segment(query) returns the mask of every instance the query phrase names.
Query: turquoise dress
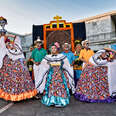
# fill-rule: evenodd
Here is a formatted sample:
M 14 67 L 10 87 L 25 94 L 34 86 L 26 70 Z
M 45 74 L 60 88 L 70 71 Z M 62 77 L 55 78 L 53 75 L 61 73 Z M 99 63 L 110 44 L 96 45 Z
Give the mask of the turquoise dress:
M 73 89 L 72 90 L 74 94 L 74 85 L 73 74 L 73 70 L 69 63 L 67 57 L 61 54 L 59 54 L 55 56 L 49 55 L 47 55 L 42 61 L 40 65 L 40 73 L 39 75 L 40 79 L 38 79 L 39 85 L 37 82 L 37 86 L 38 92 L 41 91 L 40 93 L 42 93 L 42 88 L 43 90 L 43 96 L 41 102 L 47 106 L 49 106 L 53 105 L 57 107 L 63 107 L 70 103 L 69 102 L 70 96 L 69 89 Z M 45 83 L 45 88 L 44 85 L 44 81 Z M 43 70 L 42 68 L 43 66 Z
M 69 104 L 69 100 L 70 96 L 67 77 L 65 75 L 63 71 L 62 64 L 63 66 L 63 61 L 61 65 L 62 66 L 50 66 L 49 73 L 48 72 L 47 82 L 45 87 L 45 91 L 44 95 L 42 99 L 42 103 L 48 106 L 52 105 L 59 106 L 67 106 L 65 105 Z

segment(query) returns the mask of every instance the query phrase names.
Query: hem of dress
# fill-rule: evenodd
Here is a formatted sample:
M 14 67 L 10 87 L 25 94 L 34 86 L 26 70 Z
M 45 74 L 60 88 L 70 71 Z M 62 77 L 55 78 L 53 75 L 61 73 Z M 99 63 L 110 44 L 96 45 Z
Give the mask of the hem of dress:
M 87 96 L 79 93 L 75 93 L 74 95 L 76 99 L 82 102 L 96 103 L 112 103 L 116 101 L 116 99 L 113 99 L 113 98 L 109 96 L 108 98 L 104 99 L 90 99 L 86 97 Z
M 37 94 L 37 90 L 36 89 L 28 91 L 23 93 L 17 94 L 12 94 L 5 92 L 1 89 L 0 90 L 0 98 L 1 98 L 7 101 L 20 101 L 25 99 L 29 99 L 33 97 Z
M 52 106 L 53 105 L 57 107 L 57 106 L 62 107 L 63 107 L 69 104 L 69 98 L 64 98 L 56 96 L 53 96 L 49 97 L 45 95 L 45 97 L 44 95 L 41 101 L 44 105 L 48 106 Z

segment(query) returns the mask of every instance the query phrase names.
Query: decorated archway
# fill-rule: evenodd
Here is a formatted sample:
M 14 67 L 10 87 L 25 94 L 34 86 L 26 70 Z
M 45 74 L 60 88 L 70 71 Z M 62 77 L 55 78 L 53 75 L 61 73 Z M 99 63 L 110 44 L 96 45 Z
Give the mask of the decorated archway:
M 71 48 L 73 52 L 74 50 L 74 39 L 73 26 L 71 22 L 67 22 L 64 20 L 60 20 L 63 18 L 59 16 L 55 16 L 54 19 L 54 21 L 50 21 L 50 22 L 49 24 L 45 24 L 43 25 L 44 37 L 44 48 L 47 49 L 49 45 L 56 41 L 60 43 L 60 45 L 61 45 L 66 42 L 71 44 Z

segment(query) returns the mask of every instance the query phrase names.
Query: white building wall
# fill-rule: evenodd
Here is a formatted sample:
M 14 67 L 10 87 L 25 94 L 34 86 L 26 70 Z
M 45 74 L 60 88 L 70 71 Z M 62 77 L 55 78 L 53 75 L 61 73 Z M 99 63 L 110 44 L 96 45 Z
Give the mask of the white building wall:
M 87 36 L 86 40 L 87 38 L 90 42 L 91 43 L 90 46 L 93 50 L 97 50 L 101 49 L 105 47 L 109 47 L 110 44 L 102 44 L 105 42 L 111 41 L 113 39 L 112 36 L 112 32 L 115 31 L 115 25 L 111 18 L 111 16 L 107 16 L 100 18 L 89 21 L 85 23 L 86 25 L 86 38 Z
M 29 50 L 30 46 L 33 44 L 32 35 L 33 34 L 28 34 L 30 35 L 26 35 L 22 38 L 21 45 L 22 43 L 23 52 L 26 53 L 26 59 L 27 59 L 31 56 L 31 52 Z
M 87 36 L 95 35 L 98 34 L 111 32 L 111 17 L 109 16 L 105 16 L 107 17 L 104 17 L 96 19 L 91 20 L 86 22 L 86 32 Z
M 111 19 L 111 31 L 114 32 L 115 32 L 115 24 L 114 20 Z

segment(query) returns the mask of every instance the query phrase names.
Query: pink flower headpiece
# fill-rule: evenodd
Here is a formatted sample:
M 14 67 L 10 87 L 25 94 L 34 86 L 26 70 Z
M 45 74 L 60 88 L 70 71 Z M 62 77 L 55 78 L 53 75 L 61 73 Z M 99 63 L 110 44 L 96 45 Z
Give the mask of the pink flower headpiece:
M 60 46 L 58 42 L 55 42 L 54 45 L 58 48 L 60 48 Z

